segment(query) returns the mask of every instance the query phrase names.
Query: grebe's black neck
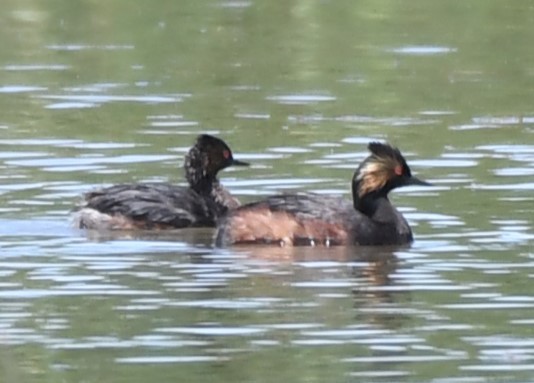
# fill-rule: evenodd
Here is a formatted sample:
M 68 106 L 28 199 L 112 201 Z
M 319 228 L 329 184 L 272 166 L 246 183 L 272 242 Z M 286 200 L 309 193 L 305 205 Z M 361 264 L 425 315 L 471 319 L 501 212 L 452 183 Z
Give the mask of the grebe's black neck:
M 189 185 L 193 190 L 202 195 L 210 194 L 210 193 L 215 186 L 219 184 L 219 181 L 217 177 L 217 171 L 211 171 L 207 167 L 207 156 L 199 152 L 197 148 L 193 147 L 187 155 L 186 154 L 184 165 L 185 176 Z
M 354 208 L 370 218 L 373 218 L 383 212 L 386 207 L 393 208 L 393 207 L 388 198 L 389 190 L 383 188 L 362 194 L 360 182 L 363 182 L 355 179 L 353 182 L 353 188 L 352 192 L 353 196 L 353 202 Z

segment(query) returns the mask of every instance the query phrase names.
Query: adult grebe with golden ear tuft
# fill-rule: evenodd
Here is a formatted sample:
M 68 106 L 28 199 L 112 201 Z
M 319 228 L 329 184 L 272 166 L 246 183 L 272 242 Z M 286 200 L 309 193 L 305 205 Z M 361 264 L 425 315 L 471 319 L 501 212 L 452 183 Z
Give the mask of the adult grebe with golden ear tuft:
M 388 194 L 394 188 L 410 185 L 431 185 L 412 176 L 410 168 L 399 150 L 387 144 L 372 142 L 367 146 L 371 154 L 364 160 L 355 172 L 352 181 L 353 204 L 341 198 L 324 196 L 310 193 L 284 194 L 269 197 L 264 200 L 242 206 L 230 212 L 219 222 L 216 237 L 216 244 L 220 246 L 234 244 L 273 244 L 282 246 L 347 245 L 397 245 L 411 243 L 413 239 L 411 228 L 403 216 L 389 201 Z
M 132 183 L 115 185 L 87 193 L 83 204 L 75 214 L 75 225 L 80 228 L 103 230 L 156 229 L 167 229 L 189 227 L 214 227 L 217 219 L 231 209 L 237 208 L 240 204 L 220 183 L 217 177 L 218 172 L 230 166 L 245 166 L 249 164 L 234 159 L 231 151 L 225 142 L 218 138 L 205 134 L 197 137 L 196 142 L 185 157 L 184 170 L 189 186 L 185 187 L 166 183 Z

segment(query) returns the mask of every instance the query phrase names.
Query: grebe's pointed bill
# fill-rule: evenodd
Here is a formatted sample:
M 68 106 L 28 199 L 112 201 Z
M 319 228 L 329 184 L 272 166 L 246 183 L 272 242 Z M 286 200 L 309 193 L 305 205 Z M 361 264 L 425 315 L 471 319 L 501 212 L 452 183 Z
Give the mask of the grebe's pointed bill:
M 246 162 L 234 159 L 232 159 L 231 166 L 250 166 L 250 164 Z
M 430 186 L 432 186 L 434 185 L 430 183 L 422 180 L 416 177 L 413 177 L 413 176 L 406 179 L 405 185 L 409 186 L 410 185 Z

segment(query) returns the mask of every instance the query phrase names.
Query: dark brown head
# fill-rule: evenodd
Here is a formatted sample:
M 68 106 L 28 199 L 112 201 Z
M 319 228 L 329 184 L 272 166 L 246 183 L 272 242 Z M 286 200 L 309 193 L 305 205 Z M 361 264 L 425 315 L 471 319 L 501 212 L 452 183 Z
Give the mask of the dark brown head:
M 371 142 L 368 146 L 371 155 L 365 159 L 356 171 L 353 178 L 353 196 L 356 204 L 356 200 L 361 200 L 367 196 L 386 197 L 389 192 L 394 188 L 411 185 L 430 185 L 430 184 L 412 176 L 411 171 L 406 161 L 399 150 L 391 145 L 378 142 Z
M 211 135 L 204 134 L 198 136 L 194 145 L 189 151 L 185 158 L 184 166 L 186 177 L 191 187 L 196 188 L 197 186 L 204 187 L 204 184 L 210 184 L 214 182 L 219 171 L 230 166 L 248 166 L 249 164 L 245 162 L 239 161 L 233 158 L 232 151 L 224 141 Z

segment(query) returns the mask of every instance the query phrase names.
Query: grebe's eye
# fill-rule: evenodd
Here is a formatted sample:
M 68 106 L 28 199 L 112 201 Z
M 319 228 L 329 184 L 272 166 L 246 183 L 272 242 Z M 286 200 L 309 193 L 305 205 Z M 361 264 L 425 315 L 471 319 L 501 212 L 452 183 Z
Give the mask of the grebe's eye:
M 230 152 L 227 150 L 223 150 L 223 156 L 226 160 L 227 159 L 230 157 Z
M 394 173 L 398 176 L 402 176 L 403 172 L 403 167 L 400 165 L 396 165 L 394 169 Z

